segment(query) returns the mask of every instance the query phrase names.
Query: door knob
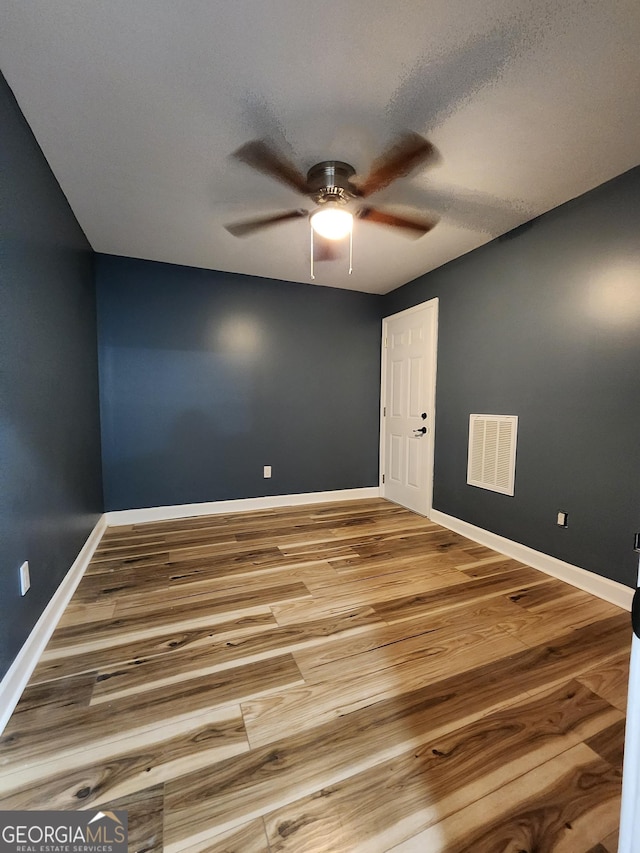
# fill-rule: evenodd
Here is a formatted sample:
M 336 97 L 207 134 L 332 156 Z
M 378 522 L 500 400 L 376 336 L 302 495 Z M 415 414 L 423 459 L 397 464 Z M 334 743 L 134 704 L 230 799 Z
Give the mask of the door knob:
M 424 421 L 427 417 L 427 414 L 428 413 L 424 412 L 421 415 L 421 417 Z
M 426 433 L 427 429 L 426 427 L 423 427 L 418 429 L 414 429 L 413 431 L 416 436 L 420 435 L 424 435 Z

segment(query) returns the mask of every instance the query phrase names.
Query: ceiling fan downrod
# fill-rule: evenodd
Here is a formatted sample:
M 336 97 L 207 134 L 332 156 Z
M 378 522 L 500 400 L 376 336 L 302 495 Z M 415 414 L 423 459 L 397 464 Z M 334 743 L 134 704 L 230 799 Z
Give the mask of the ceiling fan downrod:
M 345 204 L 357 196 L 350 181 L 356 173 L 352 166 L 342 161 L 323 161 L 310 168 L 307 174 L 307 183 L 310 195 L 316 203 L 320 205 L 329 202 L 340 204 Z

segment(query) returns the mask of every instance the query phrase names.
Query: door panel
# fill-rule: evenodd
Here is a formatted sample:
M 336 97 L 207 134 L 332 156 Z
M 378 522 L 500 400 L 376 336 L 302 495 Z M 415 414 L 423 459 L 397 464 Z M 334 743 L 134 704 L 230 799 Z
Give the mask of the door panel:
M 402 414 L 403 390 L 403 365 L 402 361 L 392 361 L 391 368 L 391 404 L 389 408 L 391 417 L 400 417 Z
M 403 436 L 397 435 L 392 435 L 390 437 L 390 479 L 397 483 L 401 482 Z
M 409 388 L 408 413 L 410 417 L 419 418 L 423 408 L 423 390 L 424 386 L 423 363 L 423 357 L 409 357 L 408 369 L 409 375 Z
M 430 511 L 432 498 L 433 436 L 437 320 L 437 299 L 384 320 L 383 377 L 383 406 L 381 463 L 384 476 L 382 492 L 385 497 L 419 513 L 427 515 Z
M 407 484 L 412 487 L 419 488 L 421 483 L 421 474 L 420 467 L 422 460 L 422 455 L 419 450 L 424 440 L 407 441 L 407 447 L 408 461 L 407 468 Z

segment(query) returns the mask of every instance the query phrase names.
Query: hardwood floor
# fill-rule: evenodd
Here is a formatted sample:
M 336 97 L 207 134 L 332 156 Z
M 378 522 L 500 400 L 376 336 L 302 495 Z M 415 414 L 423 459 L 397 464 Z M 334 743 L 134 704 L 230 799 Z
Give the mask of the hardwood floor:
M 162 522 L 108 529 L 0 741 L 0 809 L 128 809 L 131 850 L 258 853 L 387 853 L 616 853 L 630 636 L 630 614 L 380 499 Z

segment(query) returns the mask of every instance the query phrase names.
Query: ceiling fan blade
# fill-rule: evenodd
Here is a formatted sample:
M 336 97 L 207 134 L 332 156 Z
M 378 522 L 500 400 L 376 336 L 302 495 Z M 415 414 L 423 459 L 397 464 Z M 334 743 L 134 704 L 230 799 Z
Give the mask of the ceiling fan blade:
M 363 206 L 357 211 L 356 216 L 360 219 L 366 220 L 373 223 L 396 228 L 403 229 L 412 233 L 414 237 L 419 237 L 431 230 L 437 223 L 437 218 L 415 217 L 407 217 L 394 214 L 369 206 Z
M 297 209 L 267 216 L 264 216 L 225 225 L 226 230 L 234 236 L 239 237 L 244 237 L 254 232 L 283 222 L 308 216 L 308 211 L 303 209 Z
M 264 140 L 254 140 L 243 145 L 232 154 L 233 157 L 259 171 L 282 182 L 303 194 L 307 194 L 309 190 L 306 179 L 283 155 L 271 147 Z
M 431 143 L 419 134 L 414 132 L 406 132 L 380 157 L 373 163 L 369 173 L 365 179 L 353 181 L 361 197 L 366 197 L 384 188 L 398 178 L 408 174 L 420 165 L 425 165 L 428 161 L 437 159 L 437 151 Z

